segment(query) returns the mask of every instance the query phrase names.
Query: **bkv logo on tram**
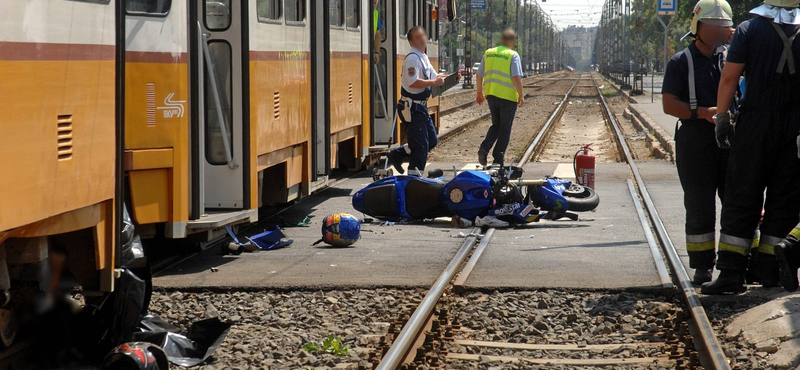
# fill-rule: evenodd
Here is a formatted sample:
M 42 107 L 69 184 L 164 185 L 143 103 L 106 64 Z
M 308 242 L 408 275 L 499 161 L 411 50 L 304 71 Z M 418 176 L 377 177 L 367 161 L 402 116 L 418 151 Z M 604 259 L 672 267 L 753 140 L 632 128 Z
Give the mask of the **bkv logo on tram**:
M 172 100 L 174 96 L 174 93 L 169 93 L 164 100 L 164 106 L 159 106 L 157 109 L 163 112 L 163 118 L 180 118 L 184 116 L 185 110 L 185 106 L 183 105 L 187 102 L 184 100 L 182 101 Z

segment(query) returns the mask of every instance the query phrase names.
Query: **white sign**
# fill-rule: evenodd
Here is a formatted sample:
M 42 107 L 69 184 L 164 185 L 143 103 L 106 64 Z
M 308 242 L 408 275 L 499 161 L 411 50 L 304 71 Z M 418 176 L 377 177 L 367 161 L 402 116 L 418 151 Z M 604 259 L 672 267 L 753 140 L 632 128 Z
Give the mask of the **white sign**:
M 658 15 L 674 15 L 676 11 L 677 7 L 677 0 L 658 0 Z
M 458 49 L 457 50 L 457 56 L 464 56 L 464 49 L 460 48 Z

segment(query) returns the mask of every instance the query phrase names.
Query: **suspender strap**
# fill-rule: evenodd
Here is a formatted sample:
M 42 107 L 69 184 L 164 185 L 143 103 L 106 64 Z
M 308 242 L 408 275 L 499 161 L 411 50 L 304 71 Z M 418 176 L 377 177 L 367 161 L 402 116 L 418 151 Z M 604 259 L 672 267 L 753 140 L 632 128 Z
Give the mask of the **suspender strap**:
M 775 73 L 782 73 L 786 65 L 788 64 L 789 71 L 790 75 L 794 75 L 796 72 L 793 52 L 792 45 L 796 37 L 800 34 L 800 29 L 794 34 L 790 37 L 788 37 L 779 25 L 773 22 L 769 22 L 773 27 L 781 38 L 783 42 L 784 48 L 777 68 Z
M 689 95 L 689 103 L 692 116 L 690 117 L 693 119 L 699 118 L 697 113 L 698 107 L 696 93 L 695 73 L 694 72 L 693 58 L 690 50 L 688 47 L 683 50 L 683 54 L 686 56 L 688 64 L 688 73 Z

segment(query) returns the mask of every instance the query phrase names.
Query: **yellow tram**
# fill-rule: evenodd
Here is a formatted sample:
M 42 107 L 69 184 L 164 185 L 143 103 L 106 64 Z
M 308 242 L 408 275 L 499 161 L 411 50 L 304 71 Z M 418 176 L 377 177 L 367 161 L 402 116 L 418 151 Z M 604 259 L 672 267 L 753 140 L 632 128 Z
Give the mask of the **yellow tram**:
M 438 35 L 437 0 L 378 1 L 384 27 L 380 66 L 373 67 L 372 0 L 0 0 L 5 19 L 0 25 L 0 169 L 0 291 L 12 299 L 19 266 L 55 266 L 50 255 L 67 255 L 65 267 L 88 293 L 113 291 L 120 209 L 125 203 L 141 236 L 206 241 L 219 237 L 225 226 L 257 221 L 259 206 L 290 202 L 327 185 L 333 168 L 357 168 L 372 160 L 377 147 L 388 144 L 392 135 L 392 107 L 399 94 L 401 64 L 410 47 L 404 37 L 407 27 L 424 24 L 432 37 L 428 53 L 438 69 Z M 6 346 L 14 339 L 7 319 L 0 320 L 0 338 Z M 38 275 L 39 289 L 48 290 L 51 278 L 45 273 Z M 438 127 L 437 98 L 428 105 Z M 9 308 L 8 299 L 0 299 L 0 319 Z M 377 95 L 376 83 L 385 89 Z

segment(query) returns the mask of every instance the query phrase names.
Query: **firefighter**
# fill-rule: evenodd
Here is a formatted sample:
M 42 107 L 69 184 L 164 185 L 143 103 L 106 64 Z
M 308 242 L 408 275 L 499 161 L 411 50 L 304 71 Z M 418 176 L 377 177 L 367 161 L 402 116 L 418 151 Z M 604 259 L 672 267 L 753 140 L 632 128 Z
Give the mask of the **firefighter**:
M 725 0 L 700 0 L 694 7 L 691 22 L 691 34 L 695 39 L 688 47 L 674 55 L 667 64 L 662 90 L 664 112 L 679 119 L 675 133 L 677 169 L 684 194 L 686 246 L 691 268 L 695 269 L 693 282 L 699 285 L 711 281 L 715 261 L 716 195 L 723 199 L 729 150 L 716 147 L 713 116 L 717 111 L 716 103 L 717 91 L 724 60 L 724 49 L 721 45 L 727 41 L 732 24 L 731 7 Z
M 513 50 L 517 37 L 516 33 L 511 29 L 507 29 L 502 32 L 501 41 L 502 45 L 486 51 L 477 73 L 476 82 L 476 102 L 481 105 L 487 99 L 492 119 L 492 123 L 478 151 L 478 162 L 483 166 L 487 166 L 487 156 L 492 147 L 493 164 L 501 164 L 510 139 L 512 125 L 517 108 L 521 108 L 524 104 L 524 95 L 522 85 L 522 69 L 519 55 Z
M 797 102 L 800 90 L 800 44 L 793 41 L 800 31 L 800 17 L 796 16 L 799 0 L 767 0 L 760 6 L 750 11 L 755 17 L 738 25 L 729 49 L 718 92 L 717 107 L 727 107 L 732 103 L 740 76 L 746 74 L 745 86 L 747 94 L 741 99 L 735 127 L 730 111 L 719 110 L 715 116 L 717 142 L 720 147 L 730 147 L 729 167 L 721 218 L 721 231 L 718 249 L 717 269 L 721 272 L 715 281 L 703 285 L 701 292 L 705 294 L 738 293 L 746 290 L 743 285 L 749 250 L 763 210 L 758 251 L 759 274 L 764 286 L 767 279 L 777 280 L 778 264 L 774 255 L 775 246 L 791 232 L 800 218 L 800 177 L 797 140 L 800 129 L 800 106 Z

